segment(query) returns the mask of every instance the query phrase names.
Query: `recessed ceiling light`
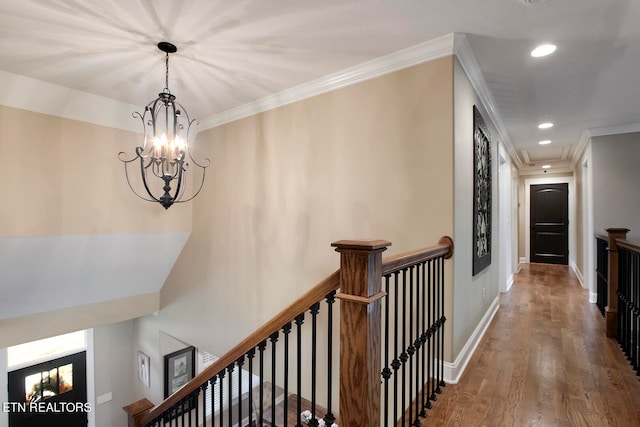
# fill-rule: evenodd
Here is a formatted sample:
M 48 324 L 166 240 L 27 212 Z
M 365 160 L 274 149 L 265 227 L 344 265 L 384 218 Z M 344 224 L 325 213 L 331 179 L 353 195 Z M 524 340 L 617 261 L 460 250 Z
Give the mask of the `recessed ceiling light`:
M 550 165 L 546 164 L 548 165 L 544 165 L 543 164 L 542 169 L 547 169 L 551 168 L 551 165 Z
M 550 122 L 543 122 L 545 123 L 540 123 L 538 126 L 539 129 L 547 129 L 553 127 L 554 124 Z
M 549 55 L 555 51 L 557 47 L 555 45 L 551 44 L 542 44 L 537 47 L 533 50 L 531 52 L 531 56 L 534 57 L 543 57 Z
M 543 141 L 539 141 L 539 145 L 546 145 L 551 143 L 551 140 L 541 140 Z

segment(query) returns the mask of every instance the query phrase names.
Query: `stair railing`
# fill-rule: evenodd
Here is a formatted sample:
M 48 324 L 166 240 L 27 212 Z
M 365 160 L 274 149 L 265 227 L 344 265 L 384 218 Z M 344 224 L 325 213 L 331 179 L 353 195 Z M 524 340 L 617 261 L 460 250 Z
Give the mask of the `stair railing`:
M 622 239 L 616 239 L 619 255 L 619 262 L 618 303 L 618 324 L 617 339 L 629 362 L 638 375 L 640 375 L 640 244 Z
M 623 353 L 625 354 L 633 369 L 640 375 L 640 244 L 626 239 L 627 234 L 630 230 L 626 228 L 607 228 L 607 245 L 606 250 L 608 254 L 606 265 L 608 271 L 606 292 L 607 304 L 605 309 L 606 335 L 617 340 Z M 597 291 L 600 295 L 600 286 Z
M 187 384 L 154 408 L 131 417 L 130 426 L 215 426 L 222 427 L 287 426 L 296 427 L 338 424 L 351 427 L 387 426 L 399 422 L 403 425 L 418 425 L 443 385 L 444 323 L 444 260 L 453 255 L 453 240 L 444 236 L 436 246 L 383 259 L 381 255 L 391 243 L 384 241 L 340 241 L 332 244 L 341 255 L 340 269 L 318 284 L 200 373 Z M 339 342 L 334 343 L 334 303 L 339 300 Z M 333 387 L 339 383 L 339 416 L 334 412 Z M 333 352 L 339 352 L 340 367 L 332 366 Z M 325 391 L 327 395 L 317 396 L 317 390 Z
M 596 242 L 596 288 L 597 296 L 596 305 L 604 318 L 605 315 L 605 310 L 608 303 L 608 236 L 601 234 L 595 234 Z

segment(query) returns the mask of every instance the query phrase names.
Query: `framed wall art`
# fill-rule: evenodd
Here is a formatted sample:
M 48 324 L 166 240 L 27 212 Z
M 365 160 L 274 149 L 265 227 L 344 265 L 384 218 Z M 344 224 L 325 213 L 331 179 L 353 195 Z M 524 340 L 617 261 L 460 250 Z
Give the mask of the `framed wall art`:
M 149 356 L 139 350 L 137 356 L 138 373 L 138 377 L 139 381 L 146 385 L 148 387 L 150 387 L 150 360 Z
M 195 348 L 191 346 L 164 356 L 164 398 L 166 399 L 184 385 L 195 376 Z
M 492 194 L 491 141 L 488 129 L 477 107 L 473 106 L 473 133 L 474 155 L 474 192 L 473 215 L 473 276 L 477 275 L 491 264 L 491 254 Z

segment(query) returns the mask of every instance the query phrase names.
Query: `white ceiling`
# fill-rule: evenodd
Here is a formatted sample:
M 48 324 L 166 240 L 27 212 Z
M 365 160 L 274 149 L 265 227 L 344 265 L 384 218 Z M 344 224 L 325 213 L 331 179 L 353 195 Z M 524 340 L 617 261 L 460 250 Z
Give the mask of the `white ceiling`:
M 312 0 L 1 0 L 0 5 L 0 70 L 140 106 L 153 99 L 164 85 L 164 54 L 156 48 L 157 41 L 168 40 L 180 49 L 170 59 L 170 88 L 193 117 L 204 119 L 264 97 L 447 34 L 465 32 L 508 138 L 521 164 L 521 172 L 539 170 L 540 162 L 549 162 L 558 170 L 569 167 L 584 130 L 609 126 L 635 130 L 640 119 L 640 2 L 633 0 L 550 0 L 534 2 L 522 0 L 373 0 L 368 1 Z M 539 42 L 554 42 L 559 48 L 552 56 L 534 60 L 528 53 Z M 549 119 L 557 125 L 548 131 L 537 130 L 536 124 Z M 541 139 L 550 139 L 554 142 L 545 148 L 536 144 Z M 536 166 L 528 167 L 527 158 Z

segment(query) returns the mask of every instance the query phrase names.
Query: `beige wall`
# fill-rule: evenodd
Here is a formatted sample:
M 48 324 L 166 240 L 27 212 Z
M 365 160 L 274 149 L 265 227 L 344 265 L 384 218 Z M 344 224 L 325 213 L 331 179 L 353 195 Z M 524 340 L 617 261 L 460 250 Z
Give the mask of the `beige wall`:
M 329 246 L 334 240 L 354 238 L 381 238 L 393 242 L 387 255 L 434 244 L 441 236 L 453 234 L 453 122 L 452 75 L 453 59 L 449 57 L 413 67 L 221 126 L 199 135 L 201 143 L 208 142 L 213 163 L 208 186 L 194 202 L 193 233 L 162 291 L 162 309 L 157 317 L 147 315 L 137 326 L 148 334 L 161 330 L 195 346 L 220 355 L 308 289 L 339 267 L 339 255 Z
M 5 304 L 13 298 L 36 302 L 45 298 L 58 304 L 49 304 L 45 310 L 8 318 L 0 313 L 0 346 L 7 346 L 80 329 L 121 321 L 157 310 L 159 305 L 158 291 L 163 283 L 158 283 L 153 293 L 145 286 L 128 301 L 125 297 L 133 296 L 125 290 L 110 297 L 103 290 L 92 293 L 91 276 L 76 288 L 63 281 L 52 284 L 46 270 L 60 272 L 56 277 L 71 277 L 88 265 L 106 266 L 96 279 L 106 280 L 111 273 L 118 278 L 122 273 L 137 278 L 137 253 L 132 253 L 125 265 L 114 263 L 107 253 L 92 253 L 91 247 L 109 248 L 109 244 L 91 245 L 97 241 L 103 242 L 111 238 L 115 244 L 130 236 L 137 243 L 146 241 L 152 233 L 160 233 L 174 240 L 191 231 L 192 205 L 186 204 L 166 211 L 157 205 L 145 202 L 134 196 L 126 183 L 122 164 L 118 159 L 118 151 L 131 152 L 141 141 L 141 135 L 129 132 L 4 106 L 0 106 L 0 152 L 6 184 L 3 188 L 3 201 L 0 205 L 0 252 L 17 247 L 32 247 L 40 252 L 16 261 L 13 269 L 33 273 L 34 283 L 24 283 L 19 291 L 5 271 L 0 272 L 0 286 Z M 81 259 L 63 258 L 70 241 L 87 244 Z M 57 257 L 43 252 L 55 247 L 60 252 Z M 167 259 L 164 248 L 157 251 Z M 41 276 L 33 272 L 43 270 Z M 58 260 L 53 266 L 52 259 Z
M 141 139 L 139 134 L 8 107 L 0 105 L 0 158 L 3 162 L 3 200 L 0 204 L 0 254 L 21 238 L 26 242 L 46 240 L 53 241 L 51 247 L 65 247 L 58 240 L 62 237 L 88 236 L 87 243 L 95 236 L 143 235 L 153 233 L 191 232 L 192 205 L 181 206 L 168 211 L 140 200 L 132 194 L 125 181 L 123 167 L 117 156 L 119 151 L 131 152 Z M 126 421 L 121 407 L 132 402 L 131 383 L 133 377 L 132 322 L 115 323 L 159 309 L 159 291 L 125 298 L 117 298 L 11 318 L 0 318 L 0 347 L 4 347 L 85 328 L 95 327 L 96 365 L 95 387 L 97 396 L 112 391 L 113 400 L 96 407 L 97 426 L 123 425 Z M 86 281 L 82 287 L 67 289 L 65 283 L 43 283 L 39 285 L 29 284 L 15 297 L 22 299 L 54 299 L 63 305 L 70 300 L 82 297 L 92 285 Z M 50 266 L 57 269 L 73 271 L 79 264 L 104 265 L 108 271 L 120 271 L 137 266 L 135 253 L 127 265 L 114 265 L 105 253 L 92 253 L 88 249 L 80 259 L 69 259 L 69 265 Z M 5 302 L 14 295 L 5 271 L 0 271 L 0 291 Z M 27 259 L 19 260 L 25 270 L 42 269 L 42 264 L 35 254 Z
M 141 135 L 111 128 L 0 106 L 0 157 L 3 161 L 3 174 L 7 181 L 3 189 L 3 202 L 0 206 L 0 237 L 49 236 L 75 234 L 138 233 L 165 231 L 191 231 L 191 210 L 189 205 L 166 212 L 133 196 L 125 181 L 123 167 L 117 156 L 120 151 L 133 152 L 133 148 L 141 142 Z

